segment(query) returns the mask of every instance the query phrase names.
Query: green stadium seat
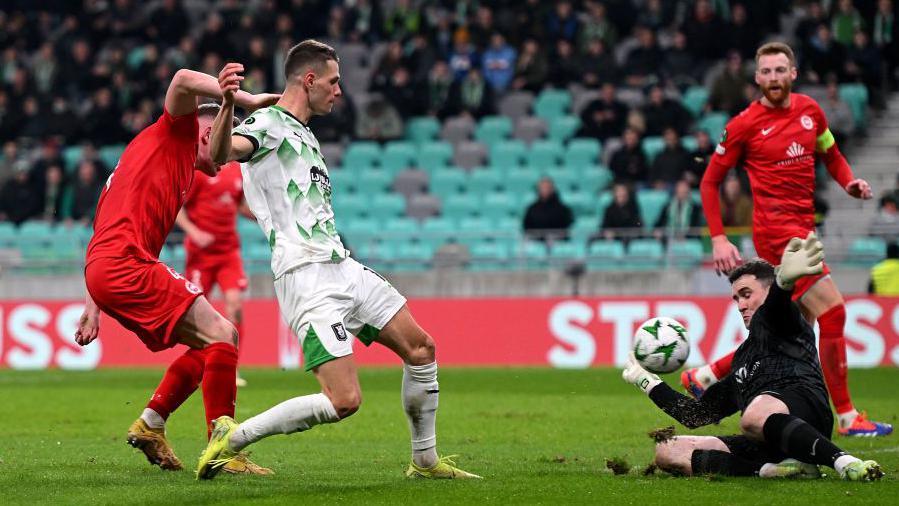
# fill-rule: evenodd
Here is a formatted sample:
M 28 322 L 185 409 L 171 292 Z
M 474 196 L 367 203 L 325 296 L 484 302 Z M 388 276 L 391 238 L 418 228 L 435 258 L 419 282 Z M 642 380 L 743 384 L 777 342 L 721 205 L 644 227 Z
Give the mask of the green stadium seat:
M 392 220 L 404 215 L 405 211 L 405 200 L 402 195 L 391 193 L 385 193 L 383 194 L 374 194 L 368 201 L 370 208 L 368 215 L 373 218 L 380 221 L 382 224 L 389 220 Z
M 341 194 L 355 194 L 360 191 L 359 184 L 360 186 L 359 172 L 352 172 L 346 169 L 342 168 L 329 171 L 329 176 L 333 192 Z
M 340 219 L 353 219 L 360 217 L 367 216 L 370 210 L 371 204 L 367 199 L 361 198 L 354 198 L 345 196 L 331 202 L 336 216 Z
M 549 174 L 545 174 L 545 176 L 550 178 L 553 182 L 558 190 L 558 192 L 563 201 L 568 193 L 580 191 L 581 180 L 581 176 L 574 171 L 560 170 L 556 170 Z
M 668 192 L 663 190 L 649 190 L 645 189 L 637 192 L 636 198 L 644 228 L 649 229 L 654 228 L 664 209 L 665 205 L 669 202 L 670 196 Z
M 664 259 L 664 253 L 662 244 L 660 241 L 652 239 L 637 239 L 630 242 L 627 249 L 627 253 L 626 264 L 628 268 L 639 270 L 644 270 L 657 269 L 661 267 Z
M 506 170 L 520 166 L 523 162 L 527 153 L 524 143 L 518 140 L 512 140 L 508 141 L 504 141 L 493 144 L 490 149 L 490 165 L 504 168 Z
M 466 192 L 478 195 L 483 195 L 498 191 L 503 188 L 503 182 L 504 178 L 502 173 L 498 170 L 487 168 L 481 168 L 473 171 L 468 175 L 466 183 Z
M 355 250 L 363 263 L 376 270 L 391 271 L 397 257 L 397 244 L 390 241 L 382 241 L 380 242 L 370 241 L 357 246 Z
M 406 236 L 405 238 L 413 237 L 418 234 L 421 228 L 418 221 L 412 218 L 406 217 L 397 218 L 388 220 L 380 225 L 380 229 L 394 237 Z
M 509 138 L 513 127 L 511 119 L 503 116 L 486 116 L 481 119 L 476 128 L 474 134 L 475 140 L 490 146 Z
M 481 204 L 477 196 L 469 193 L 463 194 L 452 194 L 443 196 L 441 210 L 443 216 L 449 217 L 455 219 L 459 219 L 476 215 L 480 208 Z
M 884 259 L 886 255 L 886 243 L 884 239 L 876 237 L 862 237 L 854 240 L 849 246 L 846 264 L 858 266 L 869 267 Z
M 599 218 L 594 216 L 578 216 L 570 229 L 570 235 L 573 241 L 578 241 L 586 243 L 588 239 L 599 231 Z
M 423 117 L 412 117 L 406 124 L 406 139 L 419 144 L 434 140 L 440 132 L 441 126 L 439 120 L 432 117 L 425 116 Z
M 468 266 L 469 270 L 476 271 L 489 271 L 500 270 L 506 267 L 510 259 L 510 248 L 505 244 L 498 242 L 494 242 L 480 241 L 469 246 L 469 251 L 471 258 Z
M 580 260 L 586 258 L 587 252 L 586 243 L 582 241 L 572 240 L 568 241 L 557 241 L 553 243 L 550 249 L 550 256 L 554 261 L 563 262 L 574 260 Z
M 421 231 L 417 240 L 430 244 L 436 250 L 441 246 L 455 239 L 458 232 L 457 224 L 457 220 L 444 216 L 439 216 L 426 219 L 421 223 Z
M 493 192 L 485 194 L 482 201 L 483 203 L 480 210 L 480 215 L 485 217 L 494 221 L 504 218 L 517 217 L 521 212 L 520 206 L 515 196 L 505 192 Z
M 521 245 L 518 251 L 518 255 L 520 260 L 528 270 L 541 270 L 546 268 L 548 264 L 549 253 L 547 245 L 541 242 L 526 240 Z
M 98 152 L 98 156 L 101 162 L 106 165 L 109 170 L 113 170 L 118 164 L 120 158 L 126 147 L 125 143 L 115 145 L 107 145 L 100 148 Z
M 453 156 L 453 148 L 451 144 L 441 141 L 435 141 L 431 142 L 424 142 L 419 148 L 418 157 L 416 165 L 420 168 L 427 171 L 432 172 L 439 169 L 448 167 Z
M 581 125 L 580 117 L 570 116 L 561 116 L 550 119 L 548 125 L 548 131 L 547 135 L 548 139 L 560 142 L 565 142 L 572 138 L 577 132 Z
M 77 168 L 77 164 L 82 155 L 83 149 L 81 146 L 69 146 L 62 149 L 61 156 L 63 160 L 65 173 L 73 174 Z
M 686 239 L 688 240 L 674 241 L 670 242 L 668 246 L 668 257 L 671 264 L 676 267 L 687 269 L 699 266 L 702 262 L 704 254 L 701 241 L 694 239 Z
M 652 164 L 656 157 L 665 147 L 664 139 L 660 136 L 649 136 L 644 138 L 643 138 L 641 146 L 649 164 Z
M 357 181 L 357 191 L 363 194 L 368 195 L 378 194 L 388 191 L 393 179 L 393 175 L 386 171 L 381 169 L 364 169 L 358 172 Z
M 848 104 L 856 124 L 856 128 L 864 129 L 867 123 L 868 90 L 863 84 L 853 83 L 848 83 L 839 85 L 839 97 Z
M 614 176 L 610 170 L 603 166 L 583 166 L 580 171 L 577 187 L 580 191 L 595 194 L 608 188 L 614 179 Z
M 681 138 L 681 145 L 688 153 L 692 153 L 698 149 L 698 142 L 694 136 L 686 136 Z M 713 141 L 717 141 L 717 139 L 713 139 Z
M 353 169 L 361 167 L 371 167 L 376 165 L 380 162 L 381 154 L 381 149 L 377 142 L 369 141 L 357 141 L 350 144 L 344 154 L 342 162 L 343 166 Z
M 596 201 L 596 205 L 595 207 L 598 219 L 599 219 L 599 225 L 601 228 L 606 208 L 613 202 L 614 198 L 612 191 L 606 190 L 601 193 Z
M 685 108 L 690 111 L 695 118 L 699 118 L 708 100 L 708 96 L 709 94 L 705 87 L 699 86 L 693 86 L 686 90 L 683 96 L 682 101 Z
M 722 113 L 709 113 L 702 117 L 698 123 L 698 128 L 707 132 L 713 142 L 717 141 L 720 137 L 729 119 L 729 115 Z
M 416 241 L 399 241 L 396 247 L 396 256 L 392 266 L 394 272 L 420 272 L 428 270 L 432 258 L 435 250 L 430 244 Z
M 534 114 L 539 117 L 545 120 L 550 121 L 555 118 L 561 117 L 566 115 L 571 105 L 572 99 L 571 95 L 567 90 L 545 89 L 538 95 L 533 106 Z
M 565 155 L 565 165 L 594 165 L 599 163 L 599 157 L 601 153 L 601 145 L 598 140 L 586 138 L 576 138 L 569 141 Z
M 614 240 L 598 240 L 591 243 L 588 248 L 587 264 L 588 270 L 616 270 L 621 268 L 625 253 L 624 246 L 620 241 Z
M 15 226 L 9 222 L 0 222 L 0 249 L 11 248 L 15 247 L 18 236 L 18 232 Z
M 481 235 L 485 235 L 494 231 L 491 221 L 487 218 L 482 216 L 469 216 L 459 220 L 458 225 L 458 229 L 462 235 L 472 235 L 476 234 Z M 480 240 L 481 236 L 476 239 Z
M 551 140 L 542 140 L 533 143 L 527 157 L 527 165 L 542 171 L 548 171 L 561 164 L 565 155 L 565 151 L 562 145 L 559 141 Z
M 394 175 L 403 170 L 416 165 L 417 153 L 416 145 L 411 142 L 405 141 L 393 141 L 386 144 L 380 159 L 380 164 L 382 169 Z
M 570 192 L 562 196 L 561 198 L 564 203 L 570 207 L 575 216 L 591 216 L 594 212 L 596 201 L 596 193 L 579 192 Z
M 247 270 L 248 274 L 265 274 L 271 272 L 271 249 L 266 242 L 259 242 L 250 244 L 244 251 L 243 256 L 244 263 Z
M 536 184 L 540 177 L 539 173 L 529 170 L 514 170 L 506 172 L 503 186 L 507 192 L 520 196 L 528 195 L 536 191 Z
M 463 170 L 456 168 L 443 168 L 435 171 L 430 175 L 430 192 L 438 196 L 463 192 L 467 189 L 468 174 Z
M 18 231 L 20 237 L 30 237 L 35 238 L 48 237 L 54 234 L 54 227 L 49 223 L 37 220 L 30 220 L 21 224 Z

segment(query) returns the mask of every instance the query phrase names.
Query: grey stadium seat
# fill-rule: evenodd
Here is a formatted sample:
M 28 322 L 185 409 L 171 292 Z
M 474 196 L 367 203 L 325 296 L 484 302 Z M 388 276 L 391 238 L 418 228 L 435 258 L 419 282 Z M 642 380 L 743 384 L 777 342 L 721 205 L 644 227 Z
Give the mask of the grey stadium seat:
M 321 153 L 328 167 L 332 168 L 340 166 L 342 160 L 344 148 L 340 143 L 325 143 L 321 145 Z
M 475 129 L 475 123 L 472 118 L 463 116 L 449 118 L 445 121 L 441 133 L 440 138 L 453 144 L 457 144 L 470 139 Z
M 518 91 L 509 93 L 500 100 L 498 107 L 499 114 L 514 120 L 521 117 L 526 116 L 530 113 L 534 99 L 534 95 L 530 92 Z
M 487 157 L 487 148 L 482 144 L 477 142 L 467 141 L 456 145 L 453 158 L 453 164 L 457 166 L 462 167 L 469 170 L 483 165 Z
M 521 140 L 529 144 L 536 140 L 543 138 L 547 131 L 547 126 L 544 120 L 540 118 L 532 116 L 528 116 L 517 119 L 513 132 L 513 137 Z
M 394 180 L 392 187 L 393 191 L 401 194 L 408 199 L 414 195 L 427 192 L 429 180 L 428 174 L 425 171 L 417 169 L 407 169 L 399 173 Z
M 407 199 L 406 212 L 408 216 L 419 220 L 440 214 L 441 206 L 440 199 L 433 195 L 425 193 L 413 195 Z

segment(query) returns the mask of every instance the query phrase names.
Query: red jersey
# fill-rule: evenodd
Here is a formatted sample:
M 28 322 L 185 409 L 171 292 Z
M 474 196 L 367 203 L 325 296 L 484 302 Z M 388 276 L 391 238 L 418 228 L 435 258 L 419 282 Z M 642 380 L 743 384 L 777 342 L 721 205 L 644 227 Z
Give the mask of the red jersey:
M 717 188 L 727 170 L 741 162 L 748 173 L 754 205 L 753 234 L 756 244 L 780 241 L 784 237 L 804 237 L 814 229 L 815 154 L 831 148 L 832 140 L 824 113 L 816 102 L 806 95 L 794 93 L 790 95 L 790 106 L 785 108 L 770 108 L 756 101 L 729 122 L 716 149 L 703 182 L 703 201 L 711 236 L 723 234 Z
M 205 248 L 200 248 L 188 238 L 185 239 L 185 248 L 188 255 L 215 255 L 231 253 L 239 249 L 240 245 L 236 229 L 236 223 L 239 206 L 243 198 L 242 178 L 239 163 L 233 162 L 223 166 L 217 176 L 208 176 L 201 173 L 196 175 L 184 205 L 188 218 L 201 229 L 215 236 L 214 242 Z
M 143 130 L 128 144 L 116 168 L 108 179 L 99 199 L 94 225 L 94 234 L 87 249 L 87 259 L 130 256 L 153 261 L 157 260 L 162 247 L 189 190 L 195 169 L 199 127 L 196 112 L 174 118 L 165 110 L 157 121 Z

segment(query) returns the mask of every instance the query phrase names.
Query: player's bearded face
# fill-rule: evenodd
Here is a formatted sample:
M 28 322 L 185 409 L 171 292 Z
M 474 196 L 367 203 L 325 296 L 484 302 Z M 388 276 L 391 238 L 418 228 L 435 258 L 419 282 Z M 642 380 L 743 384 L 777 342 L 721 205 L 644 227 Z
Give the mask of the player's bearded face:
M 773 104 L 777 105 L 783 103 L 789 96 L 792 88 L 792 84 L 796 77 L 797 72 L 787 56 L 781 53 L 771 55 L 764 55 L 760 57 L 755 76 L 756 81 L 766 99 Z

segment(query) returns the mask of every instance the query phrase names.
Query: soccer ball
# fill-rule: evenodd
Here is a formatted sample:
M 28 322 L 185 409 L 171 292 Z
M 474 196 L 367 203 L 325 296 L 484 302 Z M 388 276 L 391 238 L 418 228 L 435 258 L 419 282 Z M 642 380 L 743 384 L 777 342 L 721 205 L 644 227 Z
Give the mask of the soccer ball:
M 687 339 L 686 328 L 674 319 L 665 317 L 656 317 L 648 320 L 640 325 L 634 337 L 633 354 L 643 368 L 651 372 L 660 374 L 673 372 L 679 369 L 686 361 L 689 355 L 690 347 Z

